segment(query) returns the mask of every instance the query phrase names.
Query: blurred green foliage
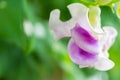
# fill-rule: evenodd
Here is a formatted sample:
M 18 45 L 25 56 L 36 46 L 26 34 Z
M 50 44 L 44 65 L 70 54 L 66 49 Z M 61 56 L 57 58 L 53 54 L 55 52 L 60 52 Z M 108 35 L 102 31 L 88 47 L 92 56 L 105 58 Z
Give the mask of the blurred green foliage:
M 94 80 L 98 80 L 94 77 L 99 77 L 102 79 L 98 79 L 101 80 L 120 80 L 120 75 L 119 77 L 120 71 L 120 55 L 119 51 L 120 45 L 119 41 L 120 39 L 120 33 L 117 38 L 117 39 L 115 43 L 110 50 L 110 57 L 116 64 L 116 66 L 111 70 L 107 72 L 102 72 L 89 68 L 81 69 L 70 60 L 67 53 L 67 43 L 69 39 L 70 38 L 67 38 L 57 41 L 54 40 L 48 27 L 48 22 L 50 11 L 56 8 L 60 9 L 61 11 L 61 18 L 63 21 L 67 20 L 71 18 L 70 14 L 66 6 L 71 3 L 75 2 L 79 2 L 83 3 L 88 6 L 91 5 L 96 5 L 93 0 L 0 0 L 0 80 Z M 102 14 L 101 12 L 102 25 L 109 25 L 113 26 L 117 29 L 118 33 L 120 32 L 120 19 L 118 19 L 114 11 L 114 14 L 113 12 L 109 6 L 114 2 L 118 1 L 119 0 L 114 0 L 106 6 L 101 6 Z M 45 34 L 44 38 L 38 37 L 34 36 L 36 35 L 28 36 L 26 35 L 24 29 L 24 25 L 23 25 L 25 20 L 29 21 L 30 22 L 34 25 L 37 23 L 44 25 L 42 26 L 45 30 Z

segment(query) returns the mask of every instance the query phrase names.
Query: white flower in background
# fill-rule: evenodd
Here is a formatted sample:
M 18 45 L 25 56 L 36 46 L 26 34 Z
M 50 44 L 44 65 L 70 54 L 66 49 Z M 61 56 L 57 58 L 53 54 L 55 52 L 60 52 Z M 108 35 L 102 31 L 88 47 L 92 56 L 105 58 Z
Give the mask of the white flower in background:
M 35 25 L 35 29 L 34 27 L 35 31 L 34 32 L 37 37 L 44 38 L 46 35 L 45 29 L 43 25 L 39 23 L 36 23 Z
M 54 33 L 54 35 L 56 39 L 60 39 L 66 37 L 71 37 L 71 38 L 68 45 L 68 51 L 70 58 L 72 61 L 80 66 L 80 68 L 85 67 L 94 67 L 99 70 L 103 71 L 111 69 L 114 65 L 113 61 L 112 61 L 109 59 L 108 50 L 114 42 L 116 35 L 117 37 L 117 32 L 113 27 L 107 26 L 103 27 L 103 30 L 101 27 L 100 18 L 100 14 L 101 12 L 99 7 L 95 6 L 90 8 L 90 10 L 85 6 L 83 4 L 77 3 L 73 3 L 69 5 L 68 4 L 68 8 L 71 14 L 72 18 L 69 20 L 65 22 L 62 22 L 60 19 L 60 11 L 57 9 L 53 10 L 50 15 L 49 24 L 50 28 Z M 88 16 L 88 11 L 89 13 L 89 19 Z
M 36 23 L 34 26 L 31 22 L 27 21 L 24 21 L 24 30 L 27 36 L 31 36 L 34 35 L 39 38 L 44 38 L 46 36 L 45 29 L 43 25 L 39 23 Z
M 24 32 L 25 32 L 27 36 L 30 36 L 34 33 L 34 29 L 33 24 L 27 21 L 24 21 Z

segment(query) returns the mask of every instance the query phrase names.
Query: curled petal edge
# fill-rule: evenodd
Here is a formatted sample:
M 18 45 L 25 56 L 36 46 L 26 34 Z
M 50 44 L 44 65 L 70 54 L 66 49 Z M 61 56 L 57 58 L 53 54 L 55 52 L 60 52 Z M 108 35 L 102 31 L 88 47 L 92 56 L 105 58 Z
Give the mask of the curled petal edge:
M 67 6 L 67 7 L 69 10 L 72 17 L 71 19 L 65 22 L 61 21 L 60 18 L 60 10 L 58 9 L 53 10 L 50 14 L 49 23 L 50 28 L 53 30 L 55 38 L 58 39 L 60 39 L 64 37 L 70 37 L 71 35 L 70 30 L 74 27 L 76 23 L 79 23 L 82 27 L 83 25 L 85 29 L 91 32 L 92 28 L 91 30 L 91 26 L 88 18 L 88 8 L 82 4 L 78 3 L 73 3 Z
M 101 56 L 95 64 L 94 67 L 98 70 L 102 71 L 106 71 L 112 69 L 114 66 L 115 65 L 114 62 L 107 58 L 102 57 Z

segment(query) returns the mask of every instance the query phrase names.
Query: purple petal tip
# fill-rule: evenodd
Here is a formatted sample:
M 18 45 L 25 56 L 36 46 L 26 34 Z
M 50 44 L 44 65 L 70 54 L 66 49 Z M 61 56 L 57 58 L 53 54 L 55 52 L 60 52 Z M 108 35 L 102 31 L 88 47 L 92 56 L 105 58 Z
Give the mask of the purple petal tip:
M 68 46 L 69 55 L 72 61 L 76 63 L 77 64 L 81 65 L 82 66 L 89 66 L 93 64 L 97 61 L 97 54 L 91 53 L 84 50 L 80 48 L 79 49 L 79 45 L 78 47 L 77 44 L 73 41 L 75 40 L 71 39 Z

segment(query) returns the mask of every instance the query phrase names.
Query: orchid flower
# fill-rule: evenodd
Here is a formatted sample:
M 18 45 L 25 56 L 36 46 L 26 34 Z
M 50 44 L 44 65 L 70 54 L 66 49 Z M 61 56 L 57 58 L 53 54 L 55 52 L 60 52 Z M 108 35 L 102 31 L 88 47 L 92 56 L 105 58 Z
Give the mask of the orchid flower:
M 103 29 L 101 28 L 100 17 L 100 12 L 101 14 L 100 8 L 96 6 L 90 7 L 90 9 L 83 5 L 84 4 L 78 3 L 73 3 L 67 6 L 69 10 L 72 17 L 71 19 L 65 22 L 61 21 L 60 18 L 60 10 L 56 9 L 51 12 L 49 22 L 50 29 L 52 30 L 56 39 L 60 39 L 66 37 L 71 37 L 71 38 L 68 44 L 68 51 L 70 58 L 72 61 L 80 66 L 80 68 L 87 67 L 93 67 L 97 69 L 98 70 L 105 71 L 110 69 L 114 66 L 114 62 L 113 61 L 109 59 L 109 55 L 108 51 L 111 46 L 114 42 L 115 38 L 117 35 L 117 30 L 110 26 L 104 26 Z M 89 16 L 88 14 L 89 12 Z

